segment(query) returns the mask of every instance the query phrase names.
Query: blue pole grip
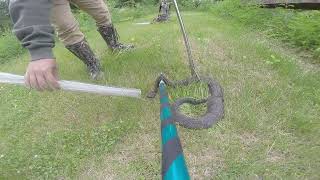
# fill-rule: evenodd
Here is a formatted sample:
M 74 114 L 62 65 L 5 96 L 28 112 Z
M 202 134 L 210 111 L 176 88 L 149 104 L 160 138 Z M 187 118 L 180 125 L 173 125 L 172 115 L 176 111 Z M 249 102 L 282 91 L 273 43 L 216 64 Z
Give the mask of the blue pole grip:
M 171 110 L 168 96 L 165 83 L 162 80 L 159 85 L 160 93 L 160 99 L 161 107 L 160 111 L 161 127 L 162 149 L 162 180 L 189 180 L 190 178 L 184 156 L 180 140 L 178 134 L 176 126 L 174 122 Z

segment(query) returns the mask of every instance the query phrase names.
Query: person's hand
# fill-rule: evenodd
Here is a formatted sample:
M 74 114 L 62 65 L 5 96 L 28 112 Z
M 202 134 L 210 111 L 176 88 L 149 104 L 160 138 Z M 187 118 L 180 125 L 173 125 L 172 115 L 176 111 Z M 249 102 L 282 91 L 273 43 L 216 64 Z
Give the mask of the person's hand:
M 42 60 L 31 61 L 28 66 L 27 69 L 25 76 L 25 83 L 27 87 L 39 90 L 39 91 L 60 89 L 58 88 L 60 88 L 58 81 L 58 71 L 56 61 L 53 59 L 40 59 Z

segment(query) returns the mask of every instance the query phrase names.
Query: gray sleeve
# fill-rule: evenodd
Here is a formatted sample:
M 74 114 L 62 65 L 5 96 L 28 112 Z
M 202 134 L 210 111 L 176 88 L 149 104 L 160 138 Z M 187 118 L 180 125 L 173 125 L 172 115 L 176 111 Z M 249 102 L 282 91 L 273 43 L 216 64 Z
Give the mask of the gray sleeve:
M 9 7 L 11 18 L 14 24 L 13 31 L 17 37 L 21 42 L 23 47 L 27 48 L 29 51 L 31 56 L 31 60 L 48 59 L 53 59 L 54 57 L 52 51 L 53 46 L 54 48 L 54 30 L 50 23 L 50 16 L 52 5 L 51 0 L 10 0 L 10 4 Z

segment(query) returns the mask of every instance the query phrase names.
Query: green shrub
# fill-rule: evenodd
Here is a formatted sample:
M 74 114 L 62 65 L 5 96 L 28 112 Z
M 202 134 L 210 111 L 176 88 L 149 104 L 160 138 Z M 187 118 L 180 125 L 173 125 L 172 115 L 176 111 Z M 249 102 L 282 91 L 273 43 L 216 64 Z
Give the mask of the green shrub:
M 212 6 L 212 5 L 216 4 L 216 2 L 222 1 L 220 0 L 177 0 L 178 6 L 179 4 L 180 9 L 185 10 L 202 10 L 200 11 L 209 10 Z M 170 2 L 172 2 L 172 0 L 167 0 Z
M 259 5 L 247 3 L 243 3 L 243 1 L 237 0 L 226 0 L 220 3 L 219 3 L 211 9 L 212 12 L 224 18 L 228 18 L 233 19 L 239 21 L 248 26 L 252 28 L 260 30 L 269 36 L 277 38 L 282 40 L 290 44 L 303 49 L 311 51 L 314 55 L 319 57 L 319 53 L 320 43 L 320 11 L 307 11 L 279 8 L 272 9 L 262 8 L 261 9 Z
M 5 16 L 9 16 L 9 9 L 8 11 L 9 1 L 7 0 L 0 0 L 0 15 L 1 17 Z
M 120 8 L 122 9 L 117 8 L 113 9 L 112 13 L 112 17 L 114 22 L 119 22 L 124 21 L 131 20 L 145 16 L 149 14 L 157 13 L 157 9 L 158 10 L 156 6 L 149 6 L 145 5 L 143 6 L 139 5 L 138 4 L 136 8 Z
M 0 0 L 0 35 L 5 32 L 5 30 L 10 24 L 9 12 L 8 7 L 9 4 L 8 3 L 9 1 L 8 0 L 2 1 Z
M 145 5 L 152 6 L 157 5 L 159 4 L 161 0 L 112 0 L 107 2 L 110 4 L 113 4 L 115 8 L 130 7 L 136 7 L 140 5 L 144 6 Z M 220 0 L 177 0 L 178 3 L 181 8 L 186 9 L 202 8 L 203 9 L 211 7 L 209 6 L 211 5 L 217 1 L 222 1 Z M 167 0 L 168 2 L 172 2 L 172 0 Z
M 136 7 L 140 5 L 154 5 L 158 3 L 158 1 L 156 0 L 112 0 L 114 1 L 109 1 L 109 4 L 113 4 L 112 8 L 113 7 L 117 8 L 130 7 Z
M 15 57 L 16 57 L 21 54 L 25 51 L 18 41 L 11 32 L 8 31 L 6 32 L 0 36 L 0 65 L 6 63 L 10 61 Z

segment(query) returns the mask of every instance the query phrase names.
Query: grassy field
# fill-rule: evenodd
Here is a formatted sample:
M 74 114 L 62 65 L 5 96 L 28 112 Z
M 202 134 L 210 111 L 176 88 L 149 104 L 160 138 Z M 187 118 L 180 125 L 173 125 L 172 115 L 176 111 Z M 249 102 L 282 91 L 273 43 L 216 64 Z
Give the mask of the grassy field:
M 211 6 L 211 12 L 218 16 L 228 19 L 236 20 L 247 26 L 259 31 L 267 36 L 281 40 L 287 44 L 285 45 L 312 52 L 307 54 L 300 53 L 300 56 L 303 56 L 312 63 L 319 64 L 320 62 L 320 24 L 318 23 L 320 20 L 320 11 L 316 10 L 306 10 L 279 8 L 269 9 L 271 8 L 262 8 L 256 5 L 256 1 L 250 1 L 254 4 L 243 3 L 246 1 L 240 0 L 225 0 L 223 1 L 219 1 L 215 6 Z M 314 57 L 309 60 L 308 56 Z
M 196 179 L 319 179 L 320 164 L 319 160 L 320 142 L 319 138 L 320 94 L 320 68 L 299 57 L 295 52 L 277 41 L 265 39 L 260 32 L 255 32 L 231 20 L 227 21 L 208 13 L 192 12 L 184 12 L 184 16 L 195 56 L 197 67 L 202 74 L 213 76 L 223 86 L 225 94 L 225 118 L 211 129 L 205 130 L 190 130 L 179 127 L 179 131 L 191 176 Z M 160 145 L 159 104 L 158 99 L 151 100 L 116 97 L 104 97 L 93 95 L 64 92 L 42 93 L 27 90 L 21 87 L 0 84 L 0 179 L 61 179 L 160 179 L 160 167 L 161 158 Z M 129 53 L 113 54 L 108 51 L 102 39 L 93 28 L 84 28 L 88 40 L 101 59 L 106 76 L 106 80 L 97 83 L 119 86 L 141 88 L 145 96 L 160 72 L 164 72 L 173 79 L 181 79 L 188 75 L 186 56 L 180 32 L 175 17 L 167 24 L 143 25 L 134 24 L 151 20 L 154 16 L 116 23 L 122 40 L 136 45 L 136 49 Z M 59 65 L 59 71 L 62 79 L 91 82 L 87 76 L 84 65 L 58 43 L 55 52 Z M 22 52 L 22 55 L 0 65 L 0 71 L 23 74 L 27 63 L 28 55 Z M 172 98 L 187 96 L 205 96 L 202 88 L 190 87 L 186 89 L 170 90 Z M 193 112 L 194 107 L 183 107 L 186 112 Z M 82 23 L 94 24 L 90 21 Z

